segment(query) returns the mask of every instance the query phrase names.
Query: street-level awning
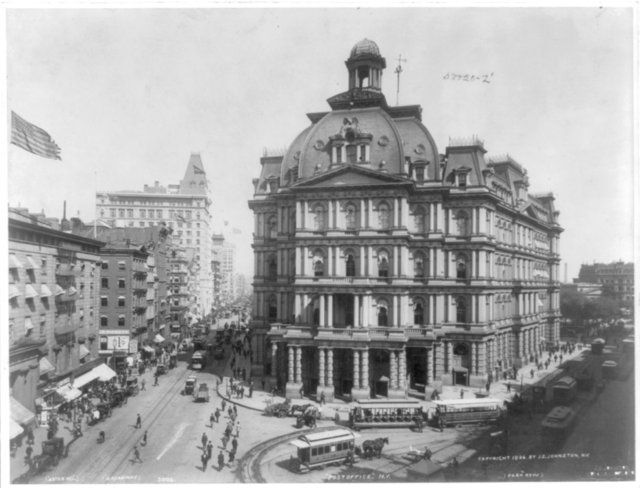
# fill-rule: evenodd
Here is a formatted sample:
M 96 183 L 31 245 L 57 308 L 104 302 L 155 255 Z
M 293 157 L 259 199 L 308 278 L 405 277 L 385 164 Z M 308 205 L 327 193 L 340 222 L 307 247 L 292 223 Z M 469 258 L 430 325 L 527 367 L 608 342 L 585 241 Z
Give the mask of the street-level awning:
M 12 395 L 10 398 L 10 406 L 11 418 L 17 423 L 22 426 L 30 425 L 35 419 L 35 414 L 26 407 L 16 399 Z
M 70 385 L 65 385 L 55 390 L 59 395 L 63 397 L 66 402 L 70 402 L 70 401 L 74 400 L 82 395 L 82 392 L 77 388 Z
M 157 328 L 160 330 L 164 329 L 166 324 L 162 324 Z
M 47 357 L 43 356 L 39 361 L 39 365 L 40 375 L 47 374 L 47 373 L 55 371 L 55 367 L 52 364 L 48 359 Z
M 151 354 L 155 352 L 155 350 L 149 346 L 145 345 L 144 344 L 143 349 L 144 351 Z
M 17 437 L 23 433 L 24 429 L 16 422 L 12 419 L 9 420 L 10 440 L 11 440 Z
M 105 382 L 110 380 L 117 376 L 116 372 L 106 364 L 99 364 L 95 369 L 97 372 L 99 381 Z
M 172 338 L 176 339 L 180 337 L 181 333 L 177 332 L 172 332 L 171 335 Z
M 75 388 L 80 388 L 97 379 L 98 379 L 98 375 L 94 368 L 88 372 L 82 375 L 75 379 L 73 383 Z
M 65 292 L 63 288 L 59 285 L 56 285 L 55 290 L 55 296 L 63 295 Z
M 40 295 L 42 298 L 51 297 L 53 294 L 49 288 L 46 284 L 42 284 L 40 288 Z
M 155 339 L 154 337 L 154 342 L 159 343 L 164 342 L 165 340 L 163 336 L 159 334 L 156 334 Z

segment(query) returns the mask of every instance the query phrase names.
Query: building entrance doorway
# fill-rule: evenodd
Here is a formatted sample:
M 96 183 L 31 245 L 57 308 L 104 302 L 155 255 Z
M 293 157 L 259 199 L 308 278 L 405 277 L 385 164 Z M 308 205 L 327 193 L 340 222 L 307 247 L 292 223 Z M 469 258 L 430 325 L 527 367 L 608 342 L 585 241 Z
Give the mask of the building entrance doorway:
M 375 395 L 378 397 L 388 397 L 389 382 L 389 378 L 385 376 L 383 376 L 376 382 L 375 387 Z
M 468 371 L 465 369 L 454 369 L 452 373 L 453 375 L 452 381 L 454 385 L 461 385 L 468 386 Z

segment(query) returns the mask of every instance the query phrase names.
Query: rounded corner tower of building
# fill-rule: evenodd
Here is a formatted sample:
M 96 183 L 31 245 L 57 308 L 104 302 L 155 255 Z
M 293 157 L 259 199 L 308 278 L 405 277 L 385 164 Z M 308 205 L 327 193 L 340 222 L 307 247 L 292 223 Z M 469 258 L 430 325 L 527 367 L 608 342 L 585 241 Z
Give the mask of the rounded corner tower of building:
M 347 90 L 327 99 L 330 111 L 307 113 L 311 124 L 299 133 L 283 154 L 263 154 L 260 177 L 254 179 L 254 198 L 248 203 L 255 216 L 252 339 L 254 358 L 253 373 L 293 399 L 303 392 L 332 398 L 404 398 L 411 394 L 429 394 L 447 384 L 480 387 L 512 370 L 537 360 L 543 349 L 559 340 L 558 242 L 561 231 L 552 193 L 528 194 L 529 180 L 525 169 L 510 156 L 485 159 L 484 143 L 476 137 L 451 139 L 442 155 L 422 121 L 420 105 L 389 106 L 381 88 L 386 61 L 375 42 L 365 38 L 354 45 L 347 60 Z

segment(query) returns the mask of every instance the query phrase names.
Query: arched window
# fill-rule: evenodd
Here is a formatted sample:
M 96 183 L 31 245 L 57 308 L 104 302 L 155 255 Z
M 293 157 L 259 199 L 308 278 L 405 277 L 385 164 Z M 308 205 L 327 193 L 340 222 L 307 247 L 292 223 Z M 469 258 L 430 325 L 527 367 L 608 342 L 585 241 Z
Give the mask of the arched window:
M 345 211 L 345 221 L 347 230 L 352 230 L 357 229 L 358 225 L 357 213 L 357 209 L 355 205 L 350 203 L 346 206 Z
M 269 239 L 273 239 L 277 238 L 277 218 L 274 214 L 268 218 L 267 225 L 267 236 Z
M 462 236 L 468 236 L 470 232 L 469 223 L 469 218 L 468 214 L 464 211 L 460 211 L 455 215 L 457 230 L 457 235 Z
M 385 327 L 388 326 L 388 307 L 386 302 L 382 300 L 378 302 L 377 324 L 381 327 Z
M 467 306 L 465 297 L 458 297 L 456 300 L 456 322 L 461 323 L 467 323 Z
M 418 325 L 420 326 L 424 325 L 424 308 L 423 304 L 421 300 L 416 299 L 415 301 L 414 299 L 414 325 Z
M 315 250 L 313 258 L 313 266 L 314 276 L 324 276 L 325 272 L 325 268 L 324 255 L 321 250 Z
M 428 211 L 422 206 L 418 206 L 414 212 L 414 222 L 416 233 L 425 233 L 428 229 Z
M 414 253 L 414 276 L 417 278 L 423 278 L 425 275 L 424 258 L 424 254 L 420 252 Z
M 273 281 L 277 280 L 277 259 L 275 255 L 271 255 L 268 257 L 267 268 L 268 266 L 267 272 L 267 276 L 268 280 Z
M 385 202 L 381 202 L 378 206 L 378 223 L 380 229 L 387 229 L 391 228 L 391 218 L 390 209 L 389 205 Z
M 277 299 L 275 295 L 270 295 L 269 299 L 268 300 L 268 320 L 271 321 L 275 321 L 277 318 Z
M 467 279 L 467 257 L 463 254 L 459 254 L 456 259 L 456 275 L 457 279 Z
M 346 276 L 351 277 L 357 276 L 356 275 L 356 270 L 355 259 L 353 255 L 354 254 L 347 254 L 346 259 Z
M 315 230 L 322 231 L 326 229 L 326 214 L 324 206 L 318 203 L 313 209 Z
M 389 277 L 389 257 L 387 251 L 378 251 L 378 277 Z

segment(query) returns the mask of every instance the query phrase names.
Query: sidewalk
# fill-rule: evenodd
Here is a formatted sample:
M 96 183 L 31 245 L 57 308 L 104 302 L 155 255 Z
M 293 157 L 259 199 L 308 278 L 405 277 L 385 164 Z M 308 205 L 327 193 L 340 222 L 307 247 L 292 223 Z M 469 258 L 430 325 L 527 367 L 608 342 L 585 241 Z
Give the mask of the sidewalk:
M 537 370 L 535 363 L 526 365 L 517 370 L 517 380 L 503 380 L 495 381 L 490 385 L 489 397 L 509 400 L 523 388 L 537 383 L 548 375 L 558 370 L 561 364 L 559 360 L 555 364 L 551 353 L 551 363 L 547 369 Z M 228 361 L 224 371 L 225 377 L 218 389 L 219 396 L 227 401 L 242 407 L 258 411 L 262 411 L 272 403 L 284 402 L 284 398 L 280 396 L 274 396 L 259 389 L 254 389 L 252 399 L 246 395 L 242 398 L 229 397 L 226 393 L 226 387 L 231 371 Z M 351 403 L 337 399 L 322 406 L 312 397 L 306 397 L 302 399 L 292 399 L 291 404 L 298 405 L 312 403 L 320 408 L 323 418 L 333 418 L 337 412 L 343 420 L 347 418 Z M 464 389 L 464 398 L 474 398 L 475 392 L 486 393 L 486 389 L 471 388 L 467 386 L 459 386 L 443 386 L 439 399 L 460 399 L 460 391 Z M 576 348 L 572 354 L 563 354 L 563 363 L 581 354 L 585 349 Z M 416 400 L 423 404 L 426 410 L 434 405 L 430 399 L 422 399 L 416 398 Z M 545 351 L 539 361 L 545 361 L 550 355 Z M 529 373 L 533 367 L 534 377 Z M 508 388 L 507 384 L 511 384 L 511 392 Z M 244 366 L 242 358 L 239 365 Z M 245 392 L 249 391 L 245 387 Z

